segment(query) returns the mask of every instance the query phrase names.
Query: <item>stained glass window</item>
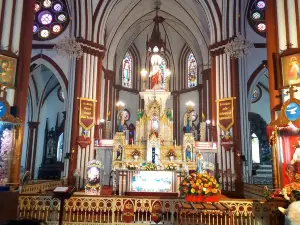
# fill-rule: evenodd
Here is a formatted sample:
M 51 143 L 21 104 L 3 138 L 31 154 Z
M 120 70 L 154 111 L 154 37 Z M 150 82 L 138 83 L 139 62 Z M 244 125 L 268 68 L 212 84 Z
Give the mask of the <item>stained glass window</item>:
M 197 74 L 198 76 L 197 64 L 196 60 L 193 54 L 194 53 L 190 53 L 188 57 L 187 63 L 188 83 L 188 88 L 195 87 L 197 84 Z
M 162 89 L 166 88 L 167 67 L 166 62 L 164 58 L 157 54 L 153 55 L 152 54 L 151 60 L 151 64 L 152 66 L 151 71 L 157 73 L 158 77 L 158 80 L 160 81 L 160 80 L 161 78 L 161 82 L 160 82 L 159 83 L 163 84 L 157 89 Z M 153 88 L 155 87 L 150 87 Z
M 260 161 L 260 153 L 259 140 L 256 134 L 254 132 L 251 136 L 252 140 L 252 159 L 253 163 L 258 163 L 259 165 Z
M 63 32 L 66 28 L 69 22 L 69 15 L 68 6 L 66 0 L 38 0 L 36 3 L 34 8 L 35 12 L 35 19 L 33 27 L 33 35 L 34 39 L 39 41 L 48 40 L 55 38 Z
M 259 101 L 262 96 L 262 91 L 260 87 L 261 86 L 256 85 L 256 86 L 253 91 L 252 94 L 251 99 L 251 103 L 255 103 Z
M 266 29 L 267 29 L 266 25 L 266 21 L 265 14 L 266 4 L 265 0 L 252 0 L 252 1 L 249 6 L 248 13 L 248 20 L 251 27 L 259 34 L 265 37 L 266 33 Z
M 123 87 L 132 88 L 132 57 L 130 53 L 128 51 L 123 58 L 122 69 L 122 85 Z

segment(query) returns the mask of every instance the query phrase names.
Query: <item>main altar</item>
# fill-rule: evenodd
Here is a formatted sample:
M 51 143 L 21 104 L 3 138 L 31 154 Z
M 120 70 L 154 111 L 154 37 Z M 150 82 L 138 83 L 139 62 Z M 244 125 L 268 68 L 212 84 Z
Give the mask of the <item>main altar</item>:
M 135 143 L 127 143 L 123 128 L 124 119 L 123 116 L 123 104 L 117 102 L 117 110 L 118 130 L 114 136 L 113 147 L 113 160 L 112 164 L 114 181 L 113 184 L 114 190 L 118 190 L 120 195 L 139 192 L 143 192 L 178 193 L 180 183 L 188 170 L 195 170 L 197 167 L 197 160 L 198 154 L 193 147 L 195 143 L 193 134 L 189 132 L 192 124 L 191 115 L 188 113 L 185 119 L 186 134 L 184 134 L 182 146 L 178 146 L 173 138 L 173 110 L 165 106 L 171 94 L 168 87 L 170 73 L 164 73 L 157 67 L 158 63 L 153 59 L 152 64 L 153 71 L 150 74 L 150 85 L 151 89 L 147 89 L 144 82 L 144 90 L 138 94 L 144 101 L 144 108 L 138 110 L 137 115 Z M 188 107 L 188 112 L 192 112 L 192 107 Z M 145 76 L 142 81 L 146 81 Z

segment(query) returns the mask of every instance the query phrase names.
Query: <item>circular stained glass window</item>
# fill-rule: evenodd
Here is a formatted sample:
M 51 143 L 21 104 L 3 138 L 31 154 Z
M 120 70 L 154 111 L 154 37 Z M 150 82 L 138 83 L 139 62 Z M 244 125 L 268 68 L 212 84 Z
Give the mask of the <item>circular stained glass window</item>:
M 38 26 L 37 25 L 33 25 L 33 33 L 36 33 L 38 30 Z
M 262 96 L 262 92 L 261 87 L 257 85 L 254 89 L 252 93 L 251 99 L 251 103 L 255 103 L 259 101 Z
M 47 8 L 51 7 L 52 1 L 50 0 L 45 0 L 43 1 L 43 5 L 46 9 Z
M 42 41 L 49 40 L 55 38 L 61 34 L 67 27 L 69 23 L 70 19 L 69 20 L 70 14 L 68 10 L 67 0 L 37 0 L 35 6 L 35 20 L 33 30 L 33 36 L 35 40 Z
M 265 13 L 266 5 L 266 0 L 250 0 L 250 3 L 248 9 L 247 18 L 248 16 L 248 21 L 250 25 L 254 30 L 256 32 L 260 35 L 264 37 L 266 37 L 266 28 L 267 30 L 266 23 Z
M 258 30 L 263 31 L 267 30 L 266 29 L 266 25 L 264 23 L 260 23 L 257 25 L 258 29 Z
M 252 18 L 256 20 L 261 18 L 261 14 L 259 12 L 255 12 L 252 14 Z
M 47 29 L 44 28 L 40 30 L 40 37 L 43 38 L 48 38 L 50 34 L 50 31 Z
M 51 13 L 47 11 L 42 11 L 39 15 L 39 22 L 44 25 L 47 25 L 51 23 L 53 18 Z
M 36 3 L 34 8 L 35 12 L 38 12 L 41 8 L 40 4 L 38 4 Z
M 257 8 L 262 9 L 264 9 L 266 5 L 264 1 L 258 1 L 257 4 Z

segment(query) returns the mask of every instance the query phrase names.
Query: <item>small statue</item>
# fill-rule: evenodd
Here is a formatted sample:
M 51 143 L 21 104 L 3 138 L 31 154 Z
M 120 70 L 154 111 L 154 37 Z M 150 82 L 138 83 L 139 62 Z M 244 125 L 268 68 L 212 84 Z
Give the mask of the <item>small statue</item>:
M 198 153 L 197 158 L 197 171 L 198 175 L 199 173 L 203 173 L 203 155 L 200 153 Z
M 172 111 L 169 107 L 167 110 L 167 118 L 170 120 L 168 121 L 173 121 L 173 118 Z
M 118 147 L 116 151 L 117 155 L 116 156 L 116 160 L 122 160 L 122 155 L 123 149 L 121 145 L 118 145 Z
M 190 145 L 187 145 L 186 150 L 186 161 L 188 162 L 192 161 L 192 149 Z
M 118 115 L 117 119 L 118 117 L 117 124 L 117 131 L 119 132 L 123 132 L 124 118 L 123 111 L 119 111 Z
M 142 109 L 138 109 L 137 114 L 137 118 L 138 122 L 143 116 L 144 112 Z
M 192 124 L 193 120 L 192 122 L 192 117 L 190 112 L 187 112 L 184 117 L 184 123 L 185 129 L 185 133 L 190 133 L 192 129 Z

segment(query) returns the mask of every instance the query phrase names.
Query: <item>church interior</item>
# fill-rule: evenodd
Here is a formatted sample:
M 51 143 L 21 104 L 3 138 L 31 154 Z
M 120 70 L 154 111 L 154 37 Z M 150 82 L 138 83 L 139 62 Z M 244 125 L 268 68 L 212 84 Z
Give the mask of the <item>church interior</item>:
M 143 224 L 191 225 L 196 224 L 236 224 L 279 225 L 288 220 L 297 224 L 289 214 L 300 190 L 300 34 L 300 0 L 48 0 L 0 0 L 0 201 L 9 203 L 0 207 L 0 224 L 13 219 L 33 219 L 54 225 Z

